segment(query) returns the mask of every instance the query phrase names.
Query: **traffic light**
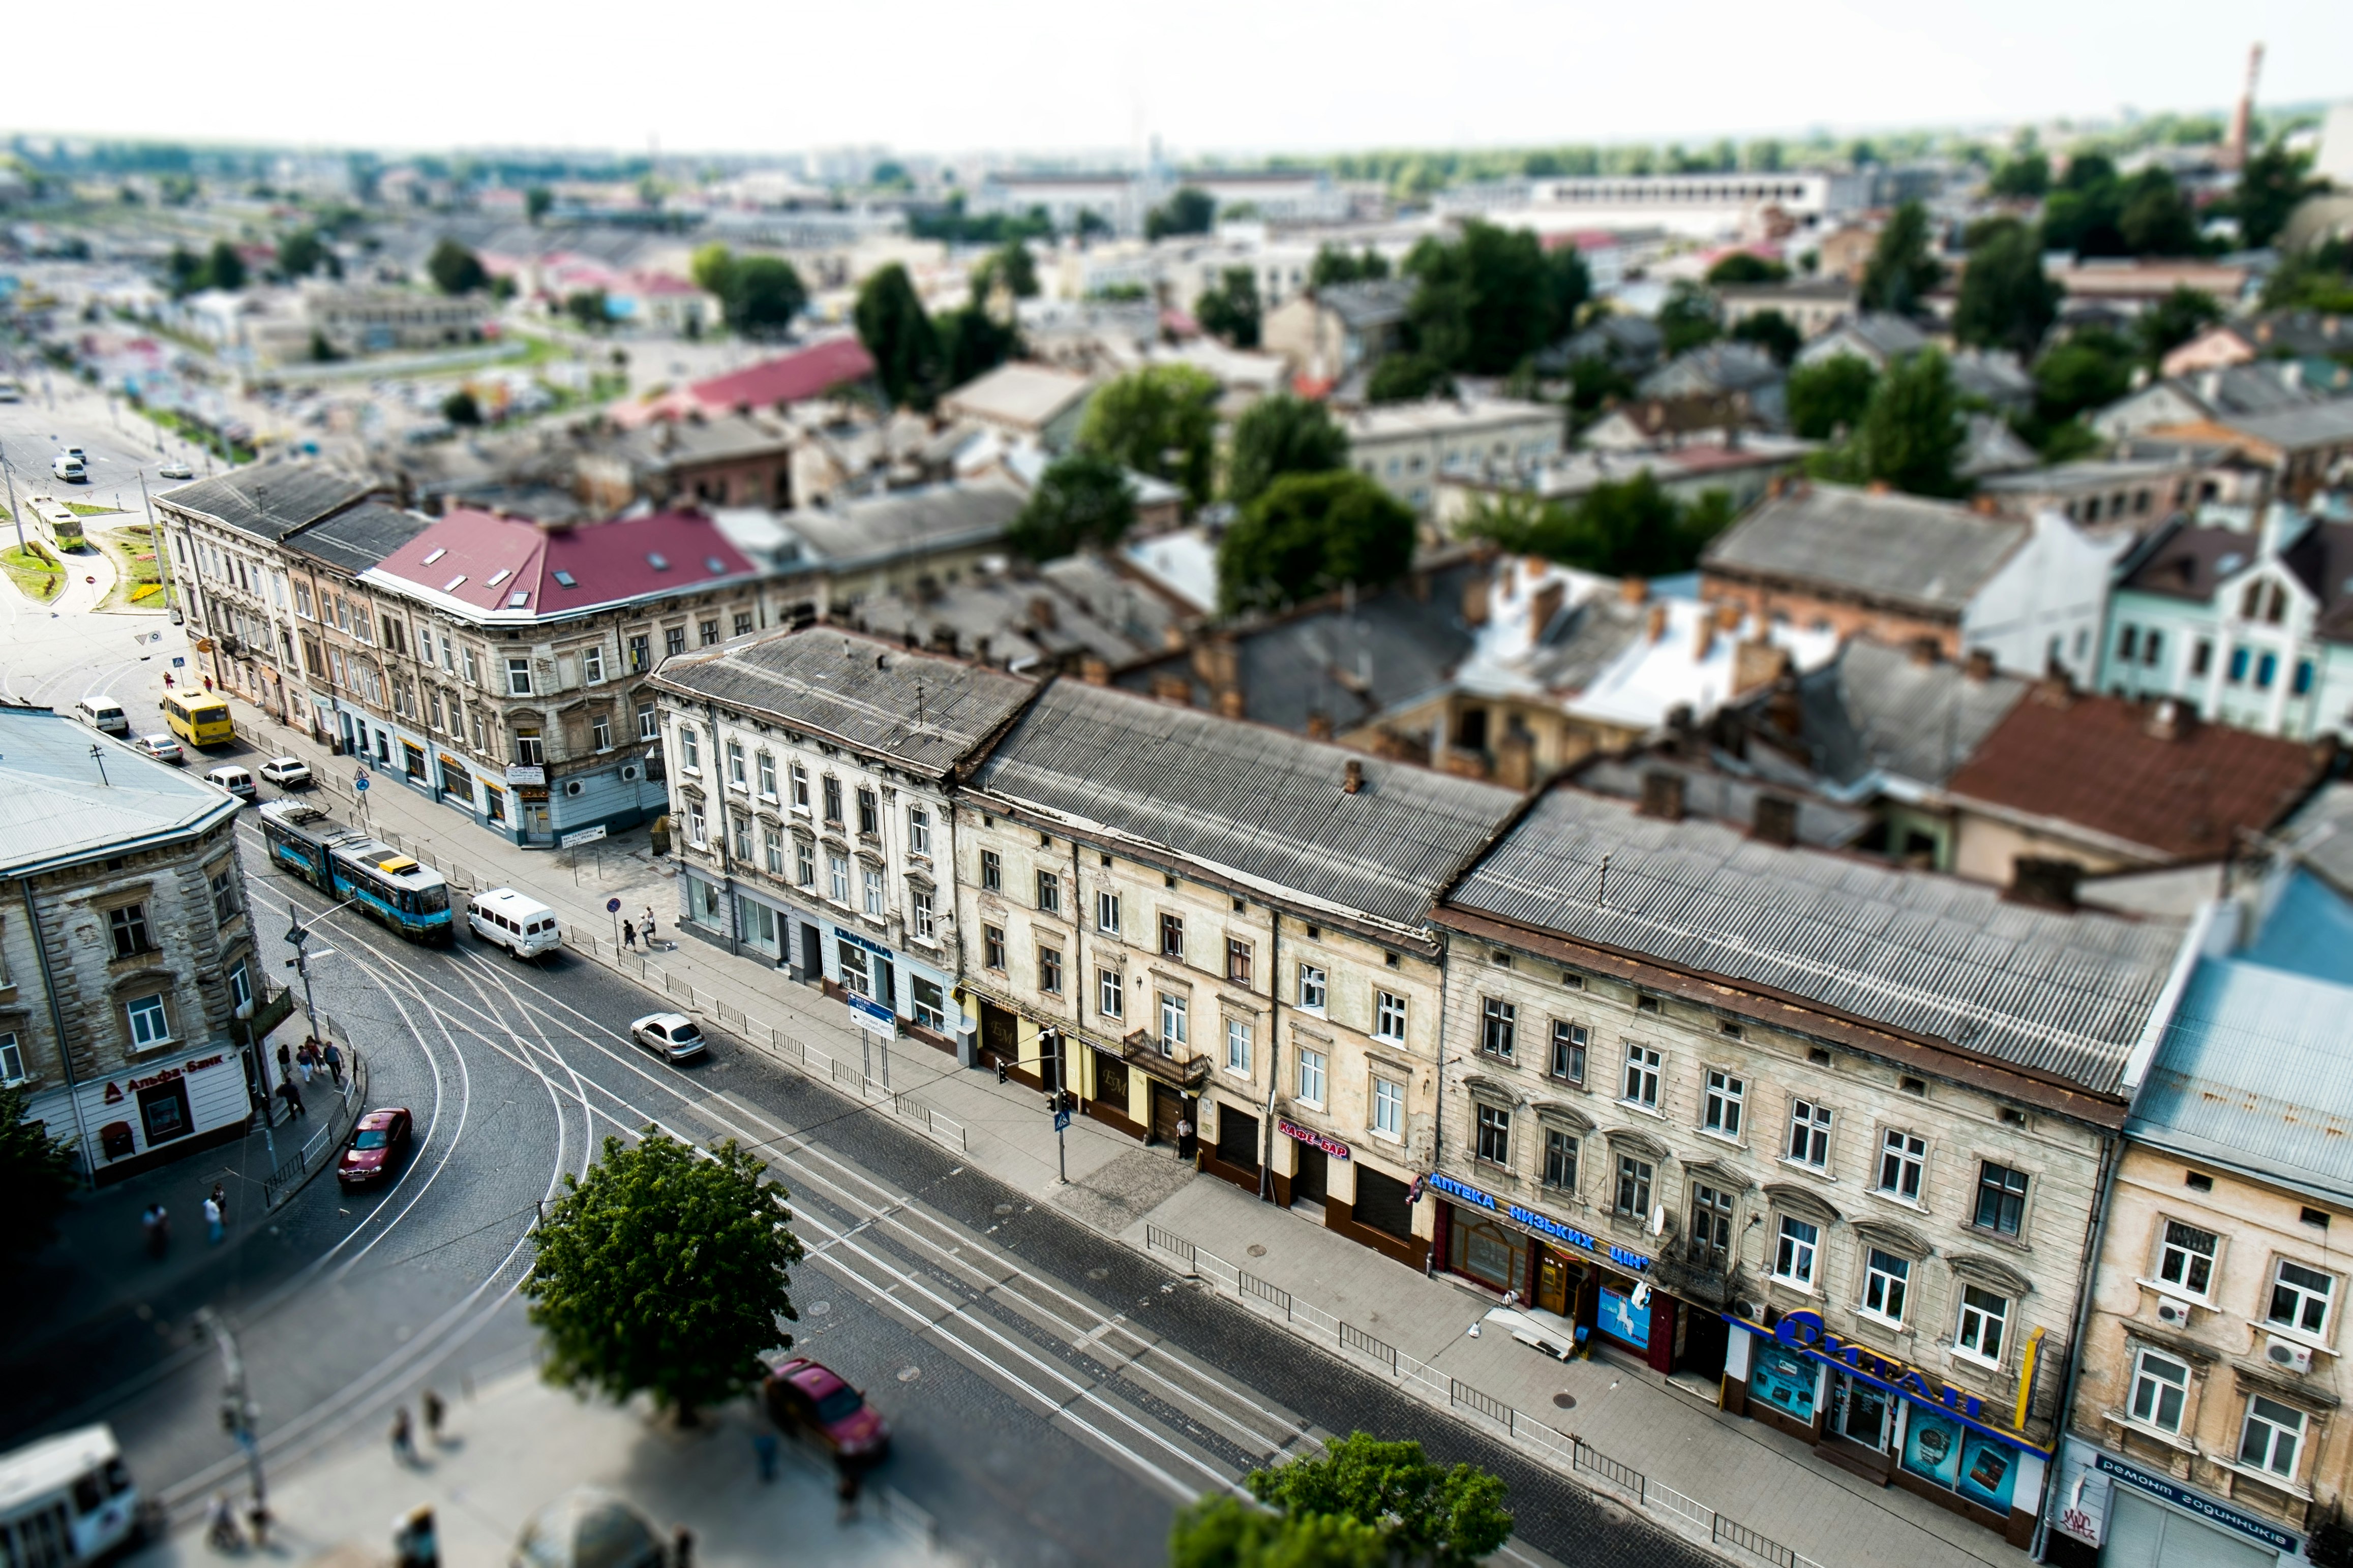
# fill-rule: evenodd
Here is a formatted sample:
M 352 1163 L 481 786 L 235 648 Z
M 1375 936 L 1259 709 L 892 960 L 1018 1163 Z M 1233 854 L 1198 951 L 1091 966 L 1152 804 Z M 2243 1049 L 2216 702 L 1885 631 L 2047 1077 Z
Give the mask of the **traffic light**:
M 997 1081 L 1002 1084 L 1008 1081 L 1008 1076 L 1007 1065 L 1000 1056 L 994 1060 Z

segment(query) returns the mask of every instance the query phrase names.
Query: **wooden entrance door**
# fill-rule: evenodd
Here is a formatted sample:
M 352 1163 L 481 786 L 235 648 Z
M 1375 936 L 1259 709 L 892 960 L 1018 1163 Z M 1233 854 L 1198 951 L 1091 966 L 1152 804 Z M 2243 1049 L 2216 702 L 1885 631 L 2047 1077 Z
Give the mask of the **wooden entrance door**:
M 1129 1069 L 1126 1063 L 1106 1052 L 1098 1050 L 1094 1053 L 1095 1073 L 1094 1103 L 1104 1110 L 1117 1113 L 1124 1124 L 1131 1125 Z
M 1579 1272 L 1558 1254 L 1548 1248 L 1540 1248 L 1533 1303 L 1541 1310 L 1566 1316 L 1570 1314 L 1575 1281 Z
M 1325 1202 L 1328 1189 L 1329 1157 L 1321 1147 L 1298 1142 L 1294 1147 L 1295 1165 L 1291 1185 L 1292 1199 L 1294 1205 L 1303 1201 L 1321 1205 Z
M 1177 1140 L 1177 1124 L 1182 1117 L 1182 1098 L 1176 1091 L 1155 1080 L 1152 1083 L 1150 1094 L 1151 1141 L 1174 1145 Z
M 1016 1016 L 1008 1010 L 984 1001 L 979 1004 L 982 1051 L 1011 1069 L 1018 1067 L 1018 1036 Z

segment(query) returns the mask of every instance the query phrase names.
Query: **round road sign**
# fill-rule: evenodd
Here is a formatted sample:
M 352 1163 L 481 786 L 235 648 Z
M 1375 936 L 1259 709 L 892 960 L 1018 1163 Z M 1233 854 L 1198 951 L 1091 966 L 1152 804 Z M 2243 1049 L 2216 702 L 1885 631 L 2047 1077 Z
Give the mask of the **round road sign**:
M 607 906 L 608 913 L 617 913 L 621 907 L 621 900 L 616 897 L 608 900 Z

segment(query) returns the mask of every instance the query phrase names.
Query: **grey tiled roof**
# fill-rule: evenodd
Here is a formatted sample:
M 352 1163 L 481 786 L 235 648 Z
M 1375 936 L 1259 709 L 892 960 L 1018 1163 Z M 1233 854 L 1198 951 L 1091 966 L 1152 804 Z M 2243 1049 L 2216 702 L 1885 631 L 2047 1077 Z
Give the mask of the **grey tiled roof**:
M 980 481 L 940 485 L 853 500 L 835 509 L 806 509 L 787 513 L 782 521 L 835 571 L 922 552 L 985 543 L 998 537 L 1020 511 L 1025 497 L 1008 484 Z
M 1415 286 L 1410 279 L 1392 279 L 1329 285 L 1315 291 L 1316 303 L 1336 314 L 1347 329 L 1357 331 L 1393 324 L 1405 319 Z
M 2231 429 L 2286 448 L 2333 444 L 2353 440 L 2353 399 L 2337 399 L 2306 406 L 2232 417 L 2227 421 Z
M 374 567 L 433 524 L 430 518 L 375 502 L 364 502 L 294 535 L 290 548 L 355 574 Z
M 1037 689 L 1031 680 L 952 659 L 907 652 L 897 646 L 828 627 L 744 638 L 664 661 L 652 684 L 671 694 L 765 715 L 791 726 L 819 731 L 863 752 L 884 755 L 933 775 L 944 774 L 1002 724 Z
M 1403 924 L 1421 920 L 1436 890 L 1512 810 L 1519 798 L 1510 790 L 1374 757 L 1195 710 L 1064 679 L 1050 687 L 997 744 L 974 775 L 975 787 L 1082 822 L 1091 823 L 1325 904 Z M 1365 787 L 1351 795 L 1341 785 L 1351 761 L 1362 764 Z
M 273 542 L 380 489 L 379 482 L 322 463 L 303 461 L 256 465 L 179 487 L 156 498 L 165 504 Z
M 123 854 L 128 846 L 195 833 L 236 817 L 237 801 L 188 770 L 146 757 L 124 743 L 47 710 L 0 702 L 0 875 L 17 876 L 28 868 L 70 863 L 86 857 Z
M 2014 1065 L 2055 1074 L 2101 1095 L 2118 1092 L 2125 1058 L 2151 1015 L 2182 936 L 2179 925 L 2087 913 L 2054 913 L 2005 902 L 1997 889 L 1843 855 L 1757 843 L 1735 826 L 1642 817 L 1629 805 L 1559 786 L 1549 792 L 1460 883 L 1447 906 L 1512 921 L 1708 974 L 1755 983 Z
M 1844 786 L 1875 773 L 1939 787 L 2025 695 L 2029 682 L 2000 672 L 1977 680 L 1951 661 L 1921 664 L 1905 652 L 1861 637 L 1848 640 L 1835 661 L 1799 679 L 1800 734 L 1793 740 L 1820 774 Z
M 1709 547 L 1703 559 L 1704 570 L 1836 586 L 1871 598 L 1957 615 L 2029 536 L 2030 525 L 2017 520 L 1982 515 L 1953 503 L 1829 485 L 1812 485 L 1768 501 Z

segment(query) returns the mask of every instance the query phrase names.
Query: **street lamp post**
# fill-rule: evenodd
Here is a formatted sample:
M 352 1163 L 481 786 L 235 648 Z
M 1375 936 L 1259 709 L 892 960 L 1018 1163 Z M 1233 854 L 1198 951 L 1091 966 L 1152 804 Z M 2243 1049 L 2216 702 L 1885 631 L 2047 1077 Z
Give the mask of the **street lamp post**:
M 15 528 L 19 552 L 26 549 L 21 510 L 18 505 L 13 483 L 13 469 L 8 463 L 4 451 L 0 451 L 0 477 L 5 477 L 10 516 Z
M 266 1519 L 266 1486 L 255 1429 L 259 1412 L 248 1393 L 241 1355 L 234 1334 L 209 1306 L 197 1310 L 197 1322 L 213 1339 L 222 1356 L 224 1378 L 220 1415 L 224 1429 L 229 1432 L 245 1453 L 256 1524 Z

